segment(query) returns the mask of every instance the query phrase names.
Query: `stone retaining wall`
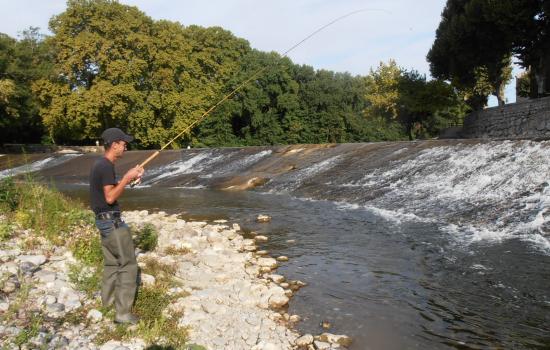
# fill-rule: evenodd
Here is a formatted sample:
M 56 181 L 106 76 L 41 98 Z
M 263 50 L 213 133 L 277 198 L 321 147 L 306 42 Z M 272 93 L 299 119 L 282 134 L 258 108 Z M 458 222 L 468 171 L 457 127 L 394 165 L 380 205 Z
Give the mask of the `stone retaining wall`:
M 466 117 L 461 136 L 465 138 L 485 138 L 508 139 L 550 139 L 550 97 L 549 97 L 506 105 L 502 107 L 494 107 L 472 113 Z

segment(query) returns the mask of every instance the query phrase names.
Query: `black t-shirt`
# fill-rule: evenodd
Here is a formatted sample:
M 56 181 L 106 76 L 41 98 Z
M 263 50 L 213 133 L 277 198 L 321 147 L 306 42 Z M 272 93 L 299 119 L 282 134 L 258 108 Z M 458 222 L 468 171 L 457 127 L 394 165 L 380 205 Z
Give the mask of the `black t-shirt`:
M 97 214 L 97 213 L 109 211 L 120 211 L 120 210 L 117 200 L 111 206 L 106 202 L 103 187 L 107 185 L 116 185 L 117 183 L 115 176 L 115 171 L 114 164 L 104 157 L 100 157 L 94 164 L 91 170 L 89 179 L 90 187 L 90 201 L 92 210 Z

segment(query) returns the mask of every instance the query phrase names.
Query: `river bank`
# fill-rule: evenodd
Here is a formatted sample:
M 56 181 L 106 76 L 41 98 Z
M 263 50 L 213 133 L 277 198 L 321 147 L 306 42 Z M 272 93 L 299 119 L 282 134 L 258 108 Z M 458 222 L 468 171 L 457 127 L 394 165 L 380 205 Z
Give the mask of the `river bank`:
M 298 281 L 285 281 L 284 277 L 273 273 L 280 262 L 257 251 L 256 240 L 265 241 L 266 237 L 243 236 L 238 225 L 230 225 L 222 220 L 213 223 L 199 222 L 187 222 L 173 215 L 143 211 L 124 212 L 124 220 L 137 231 L 148 225 L 154 227 L 158 233 L 157 248 L 150 252 L 138 251 L 138 261 L 142 271 L 140 293 L 145 293 L 149 300 L 161 296 L 154 294 L 154 290 L 166 290 L 167 297 L 158 301 L 163 305 L 161 321 L 181 336 L 156 334 L 154 329 L 142 330 L 140 325 L 123 329 L 112 324 L 112 311 L 101 308 L 96 290 L 88 285 L 94 274 L 93 267 L 77 268 L 80 263 L 66 246 L 56 245 L 28 230 L 15 229 L 9 240 L 4 241 L 0 250 L 2 299 L 0 303 L 0 338 L 6 349 L 108 349 L 129 350 L 147 349 L 154 345 L 172 346 L 176 342 L 179 348 L 200 349 L 199 344 L 208 349 L 321 349 L 342 348 L 342 344 L 349 344 L 349 338 L 325 335 L 316 339 L 311 335 L 300 336 L 292 327 L 301 317 L 285 312 L 289 299 L 303 284 Z M 84 225 L 78 229 L 93 234 L 93 227 Z M 2 216 L 0 220 L 5 224 L 7 217 Z

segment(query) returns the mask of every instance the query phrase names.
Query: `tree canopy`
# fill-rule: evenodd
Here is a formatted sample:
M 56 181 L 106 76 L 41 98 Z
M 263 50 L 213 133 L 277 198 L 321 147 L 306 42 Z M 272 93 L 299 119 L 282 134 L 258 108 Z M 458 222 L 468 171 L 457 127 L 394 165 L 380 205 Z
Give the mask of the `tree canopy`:
M 198 125 L 171 146 L 177 148 L 190 144 L 196 146 L 220 146 L 373 141 L 435 136 L 445 123 L 463 115 L 463 109 L 452 109 L 458 100 L 455 90 L 447 83 L 430 81 L 413 71 L 405 71 L 392 61 L 365 76 L 314 69 L 306 65 L 298 65 L 274 52 L 264 52 L 252 49 L 247 41 L 220 27 L 206 28 L 163 20 L 154 20 L 135 7 L 125 5 L 113 0 L 69 0 L 65 11 L 50 19 L 51 36 L 43 37 L 35 29 L 20 41 L 0 35 L 0 112 L 2 116 L 1 129 L 6 132 L 14 129 L 20 120 L 23 126 L 34 122 L 41 142 L 93 144 L 105 127 L 120 127 L 134 135 L 140 148 L 155 148 L 167 142 L 198 118 L 212 105 L 261 68 L 265 68 L 262 74 L 245 86 Z

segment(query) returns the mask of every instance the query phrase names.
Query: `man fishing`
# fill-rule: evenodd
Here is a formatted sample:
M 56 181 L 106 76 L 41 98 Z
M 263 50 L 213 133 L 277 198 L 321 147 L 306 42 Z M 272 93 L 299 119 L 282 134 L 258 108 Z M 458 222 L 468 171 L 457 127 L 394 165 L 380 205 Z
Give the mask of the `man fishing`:
M 137 289 L 137 276 L 138 268 L 135 255 L 135 250 L 131 233 L 128 226 L 121 220 L 120 209 L 117 200 L 123 193 L 126 185 L 133 181 L 139 181 L 144 171 L 143 167 L 139 165 L 127 171 L 118 183 L 116 180 L 114 164 L 123 154 L 129 142 L 133 141 L 133 137 L 116 128 L 108 128 L 100 135 L 104 142 L 105 154 L 94 163 L 90 173 L 90 195 L 91 207 L 96 216 L 96 225 L 101 234 L 101 241 L 104 260 L 104 269 L 102 283 L 101 298 L 104 306 L 114 305 L 116 310 L 115 323 L 123 323 L 136 324 L 140 319 L 131 312 Z

